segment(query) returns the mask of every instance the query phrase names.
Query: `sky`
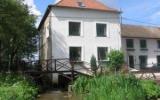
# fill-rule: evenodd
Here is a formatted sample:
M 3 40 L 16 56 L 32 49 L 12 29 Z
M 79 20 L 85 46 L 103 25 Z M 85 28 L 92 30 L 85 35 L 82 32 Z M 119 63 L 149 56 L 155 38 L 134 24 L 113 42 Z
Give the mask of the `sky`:
M 160 0 L 99 0 L 108 6 L 111 7 L 119 9 L 122 11 L 122 22 L 126 24 L 140 24 L 150 26 L 160 26 Z M 43 16 L 48 5 L 51 4 L 53 4 L 58 1 L 56 0 L 25 0 L 24 3 L 28 5 L 30 7 L 30 11 L 31 13 L 39 16 Z M 37 21 L 37 23 L 36 25 L 37 27 L 42 17 L 38 17 L 40 18 Z

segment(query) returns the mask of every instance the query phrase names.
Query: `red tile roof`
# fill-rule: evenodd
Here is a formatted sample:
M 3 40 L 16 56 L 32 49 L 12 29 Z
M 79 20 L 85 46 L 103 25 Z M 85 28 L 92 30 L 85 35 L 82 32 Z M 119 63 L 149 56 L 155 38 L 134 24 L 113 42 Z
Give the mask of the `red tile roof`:
M 111 8 L 105 5 L 98 0 L 60 0 L 59 2 L 54 5 L 49 5 L 45 13 L 45 14 L 42 19 L 38 28 L 39 31 L 42 26 L 50 11 L 52 7 L 60 7 L 75 8 L 83 9 L 96 10 L 110 12 L 120 13 L 122 12 L 116 9 Z M 81 1 L 83 3 L 84 7 L 80 7 L 78 4 L 78 1 Z
M 111 8 L 105 5 L 99 1 L 97 0 L 63 0 L 59 1 L 56 5 L 55 3 L 55 6 L 63 7 L 78 8 L 82 8 L 87 9 L 98 10 L 107 11 L 120 12 L 118 10 Z M 78 1 L 81 1 L 85 6 L 86 7 L 81 7 L 78 5 Z

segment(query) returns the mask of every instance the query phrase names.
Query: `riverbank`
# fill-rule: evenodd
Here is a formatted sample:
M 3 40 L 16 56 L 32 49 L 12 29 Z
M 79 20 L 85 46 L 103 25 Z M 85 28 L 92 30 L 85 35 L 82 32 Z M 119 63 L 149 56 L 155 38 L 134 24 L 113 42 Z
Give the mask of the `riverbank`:
M 38 88 L 30 81 L 23 76 L 18 74 L 0 74 L 0 100 L 35 100 L 38 93 Z
M 97 76 L 93 78 L 91 78 L 81 77 L 76 80 L 73 86 L 74 93 L 78 95 L 80 94 L 84 94 L 84 96 L 82 98 L 86 100 L 106 100 L 106 98 L 109 100 L 147 100 L 157 100 L 160 96 L 160 86 L 155 82 L 151 80 L 141 80 L 137 79 L 134 75 L 126 74 L 115 74 L 117 75 L 112 74 L 110 75 Z

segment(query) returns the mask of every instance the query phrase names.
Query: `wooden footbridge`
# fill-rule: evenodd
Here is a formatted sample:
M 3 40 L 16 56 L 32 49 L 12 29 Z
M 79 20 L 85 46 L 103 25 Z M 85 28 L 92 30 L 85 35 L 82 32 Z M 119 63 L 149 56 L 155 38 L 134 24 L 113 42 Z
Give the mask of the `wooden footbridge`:
M 37 74 L 41 75 L 48 74 L 55 74 L 62 75 L 62 76 L 67 78 L 71 80 L 76 79 L 74 78 L 78 75 L 92 76 L 92 74 L 93 74 L 89 63 L 85 62 L 81 62 L 71 61 L 68 59 L 49 59 L 45 60 L 41 60 L 34 62 L 36 61 L 28 62 L 30 63 L 26 65 L 28 66 L 25 66 L 23 73 L 26 74 Z M 31 67 L 29 66 L 34 64 L 35 66 L 37 63 L 37 66 Z

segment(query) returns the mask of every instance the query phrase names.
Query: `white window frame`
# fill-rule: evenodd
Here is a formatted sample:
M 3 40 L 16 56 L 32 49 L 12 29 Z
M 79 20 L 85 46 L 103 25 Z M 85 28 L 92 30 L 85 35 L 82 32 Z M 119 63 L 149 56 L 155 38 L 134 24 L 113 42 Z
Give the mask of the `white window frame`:
M 78 47 L 76 48 L 80 47 L 81 49 L 81 61 L 85 60 L 83 59 L 84 57 L 83 53 L 84 55 L 84 50 L 83 46 L 79 45 L 78 46 L 72 45 L 71 44 L 68 48 L 68 55 L 69 53 L 68 58 L 70 58 L 70 47 Z
M 160 50 L 159 46 L 158 41 L 160 41 L 160 39 L 158 39 L 156 40 L 157 48 L 158 49 Z
M 97 46 L 96 49 L 97 53 L 96 51 L 97 55 L 97 61 L 99 61 L 98 56 L 98 48 L 101 47 L 99 48 L 103 47 L 101 48 L 107 48 L 107 53 L 111 52 L 110 51 L 110 48 L 107 46 Z M 100 60 L 103 61 L 109 61 L 108 57 L 106 60 Z
M 107 22 L 102 22 L 98 21 L 97 23 L 96 21 L 94 25 L 95 29 L 95 37 L 102 38 L 109 37 L 109 23 Z M 106 36 L 102 37 L 97 36 L 97 24 L 106 24 Z
M 141 67 L 140 64 L 140 56 L 145 56 L 146 58 L 146 65 L 147 63 L 146 67 L 148 67 L 148 63 L 149 59 L 148 60 L 148 55 L 139 55 L 138 58 L 138 62 L 140 67 Z
M 69 37 L 79 37 L 83 36 L 83 28 L 84 30 L 83 25 L 83 21 L 75 20 L 68 20 L 67 23 L 67 28 L 68 32 L 67 32 Z M 69 22 L 76 22 L 80 23 L 80 36 L 73 36 L 69 35 Z
M 135 49 L 135 39 L 131 38 L 126 38 L 125 41 L 126 46 L 125 44 L 126 48 L 127 49 Z M 133 47 L 131 48 L 132 47 L 127 47 L 127 40 L 132 40 L 133 42 Z
M 139 42 L 139 48 L 142 49 L 148 49 L 148 41 L 145 39 L 140 39 Z M 144 40 L 145 40 L 146 44 L 146 48 L 142 48 L 141 45 L 141 41 Z
M 136 56 L 134 55 L 128 55 L 127 59 L 127 63 L 130 68 L 130 66 L 129 59 L 130 61 L 129 57 L 132 56 L 133 56 L 134 64 L 135 65 L 132 67 L 136 67 L 135 66 L 136 61 L 135 60 Z

